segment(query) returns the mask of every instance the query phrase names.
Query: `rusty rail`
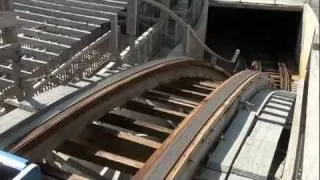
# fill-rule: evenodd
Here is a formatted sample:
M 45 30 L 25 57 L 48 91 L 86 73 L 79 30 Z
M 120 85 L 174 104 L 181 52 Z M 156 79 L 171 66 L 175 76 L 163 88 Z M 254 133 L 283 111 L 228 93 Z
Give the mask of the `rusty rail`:
M 33 117 L 33 121 L 42 122 L 40 126 L 36 127 L 20 140 L 16 141 L 6 148 L 12 151 L 27 157 L 39 163 L 43 158 L 47 159 L 47 165 L 53 166 L 55 160 L 63 164 L 71 165 L 76 170 L 70 174 L 93 178 L 97 176 L 90 169 L 84 167 L 79 158 L 96 163 L 100 166 L 110 167 L 136 179 L 144 179 L 165 178 L 173 166 L 179 166 L 181 156 L 203 127 L 206 127 L 207 121 L 213 115 L 218 119 L 220 118 L 213 113 L 223 114 L 230 104 L 235 103 L 235 99 L 251 84 L 256 80 L 263 77 L 261 73 L 250 71 L 242 72 L 225 81 L 228 76 L 224 73 L 203 62 L 186 58 L 166 59 L 150 62 L 142 66 L 136 67 L 119 74 L 112 79 L 104 82 L 85 93 L 87 95 L 64 107 L 65 101 L 53 106 L 59 107 L 59 112 L 55 111 L 55 107 L 47 107 L 50 109 Z M 150 119 L 146 122 L 141 122 L 133 115 L 123 117 L 125 110 L 147 114 L 157 119 L 164 119 L 164 121 Z M 126 150 L 134 147 L 137 153 Z M 121 147 L 128 147 L 115 150 L 122 143 Z M 138 130 L 145 133 L 133 133 Z M 21 134 L 15 130 L 15 134 Z

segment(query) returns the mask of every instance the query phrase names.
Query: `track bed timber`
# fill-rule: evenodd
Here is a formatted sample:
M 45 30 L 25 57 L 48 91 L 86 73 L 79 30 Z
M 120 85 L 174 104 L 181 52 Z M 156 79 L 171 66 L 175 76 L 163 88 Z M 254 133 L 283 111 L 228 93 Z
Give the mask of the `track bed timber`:
M 255 90 L 265 86 L 271 86 L 271 81 L 262 73 L 255 71 L 244 71 L 230 77 L 218 67 L 213 67 L 206 63 L 188 58 L 175 58 L 154 61 L 118 74 L 103 82 L 86 90 L 86 94 L 74 100 L 71 96 L 69 102 L 63 102 L 53 105 L 60 108 L 51 107 L 32 118 L 28 122 L 42 122 L 40 126 L 30 128 L 29 132 L 6 148 L 10 151 L 26 157 L 40 164 L 47 179 L 98 179 L 119 177 L 126 179 L 173 179 L 181 173 L 189 158 L 201 143 L 201 139 L 205 138 L 217 124 L 224 121 L 224 114 L 234 105 L 239 103 L 243 94 L 253 92 L 251 87 L 256 86 Z M 61 104 L 69 105 L 63 108 Z
M 165 59 L 149 63 L 118 74 L 106 81 L 104 85 L 98 85 L 89 90 L 90 94 L 60 111 L 51 112 L 48 106 L 48 114 L 44 113 L 31 118 L 29 122 L 42 121 L 41 126 L 35 127 L 20 140 L 8 147 L 11 151 L 27 157 L 36 162 L 42 162 L 45 158 L 46 162 L 44 166 L 51 168 L 43 168 L 48 175 L 52 174 L 53 169 L 64 172 L 53 174 L 61 174 L 68 173 L 94 179 L 98 178 L 101 170 L 105 167 L 116 170 L 129 177 L 133 177 L 144 165 L 164 144 L 168 144 L 176 132 L 181 129 L 181 125 L 191 118 L 187 118 L 199 110 L 198 106 L 219 87 L 224 80 L 228 78 L 228 74 L 218 70 L 205 63 L 187 58 Z M 69 165 L 71 161 L 75 161 L 75 166 Z M 57 162 L 62 166 L 56 166 Z

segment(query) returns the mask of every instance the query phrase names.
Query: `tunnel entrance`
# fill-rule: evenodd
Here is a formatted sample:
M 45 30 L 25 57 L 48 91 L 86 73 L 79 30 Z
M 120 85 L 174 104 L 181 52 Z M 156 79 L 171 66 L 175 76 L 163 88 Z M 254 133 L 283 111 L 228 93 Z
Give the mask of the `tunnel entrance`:
M 302 12 L 268 10 L 266 10 L 235 8 L 223 7 L 209 7 L 206 43 L 208 46 L 216 51 L 220 54 L 226 57 L 232 57 L 235 49 L 237 48 L 241 50 L 241 54 L 240 58 L 242 67 L 245 68 L 246 65 L 250 65 L 253 60 L 266 61 L 270 63 L 285 62 L 290 70 L 292 74 L 296 74 L 298 70 L 298 63 L 296 59 L 296 53 L 298 46 L 298 34 L 299 34 Z

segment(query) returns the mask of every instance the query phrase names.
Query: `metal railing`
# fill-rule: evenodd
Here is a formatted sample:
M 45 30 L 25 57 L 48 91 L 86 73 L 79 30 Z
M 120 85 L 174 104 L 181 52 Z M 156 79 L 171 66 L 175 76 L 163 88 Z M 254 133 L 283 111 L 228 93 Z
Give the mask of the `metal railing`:
M 40 92 L 49 89 L 53 88 L 59 85 L 63 85 L 73 81 L 78 81 L 85 77 L 90 77 L 96 72 L 108 63 L 108 62 L 116 60 L 116 57 L 113 57 L 111 51 L 110 47 L 110 42 L 111 30 L 101 37 L 78 53 L 69 60 L 64 63 L 57 68 L 53 71 L 40 79 L 41 80 L 34 84 L 32 89 L 36 92 Z
M 85 77 L 89 77 L 91 76 L 111 61 L 115 61 L 119 58 L 118 45 L 118 18 L 116 13 L 113 17 L 111 20 L 111 30 L 103 35 L 74 55 L 68 60 L 62 63 L 50 62 L 44 65 L 40 65 L 31 72 L 25 72 L 20 70 L 20 74 L 26 74 L 24 77 L 20 75 L 22 87 L 18 93 L 16 89 L 15 81 L 8 82 L 8 86 L 1 89 L 0 92 L 0 104 L 3 104 L 4 99 L 17 98 L 17 93 L 20 96 L 19 101 L 34 95 L 51 89 L 60 85 L 63 85 L 74 81 L 78 81 Z M 16 74 L 13 67 L 0 65 L 1 71 L 4 71 L 8 74 Z
M 113 61 L 119 64 L 130 64 L 134 65 L 143 63 L 150 60 L 163 46 L 158 46 L 163 34 L 166 30 L 165 23 L 162 21 L 157 22 L 134 41 L 134 45 L 129 45 L 120 55 L 118 51 L 118 41 L 119 39 L 118 20 L 116 15 L 111 21 L 111 30 L 86 47 L 62 64 L 52 67 L 44 66 L 40 66 L 32 72 L 42 76 L 33 78 L 28 78 L 23 81 L 24 89 L 23 89 L 25 97 L 29 97 L 61 85 L 81 80 L 85 77 L 89 77 L 105 66 L 109 62 Z M 193 0 L 187 11 L 180 17 L 175 13 L 163 5 L 153 0 L 143 0 L 143 1 L 152 5 L 164 12 L 178 24 L 182 29 L 175 29 L 174 33 L 182 36 L 174 43 L 176 45 L 184 41 L 185 53 L 187 56 L 190 51 L 189 39 L 192 38 L 206 51 L 212 56 L 212 63 L 215 64 L 222 61 L 231 64 L 235 64 L 239 51 L 237 50 L 233 58 L 229 60 L 222 57 L 205 45 L 198 36 L 196 31 L 190 26 L 196 24 L 196 23 L 201 13 L 201 8 L 206 0 Z M 14 90 L 14 84 L 1 90 L 0 100 L 2 104 L 5 99 L 18 97 Z M 185 32 L 181 34 L 181 30 Z
M 151 27 L 135 40 L 135 44 L 134 48 L 131 48 L 131 46 L 128 46 L 120 55 L 121 61 L 126 64 L 130 64 L 134 65 L 138 63 L 143 63 L 149 61 L 152 56 L 161 48 L 158 44 L 159 41 L 161 41 L 161 33 L 164 29 L 164 25 L 161 23 L 157 23 Z
M 223 65 L 223 63 L 232 64 L 233 68 L 233 69 L 237 67 L 237 60 L 240 53 L 240 49 L 236 49 L 234 54 L 232 58 L 230 59 L 225 58 L 221 56 L 217 53 L 211 49 L 201 40 L 197 34 L 197 33 L 192 27 L 192 26 L 185 21 L 174 12 L 167 7 L 160 3 L 153 0 L 143 0 L 143 1 L 152 5 L 158 8 L 162 11 L 166 13 L 169 17 L 176 21 L 185 31 L 184 43 L 184 50 L 186 55 L 188 56 L 190 52 L 190 38 L 193 38 L 199 46 L 205 50 L 203 51 L 205 51 L 211 55 L 211 63 L 214 65 L 220 64 Z M 203 2 L 208 4 L 208 0 L 203 0 Z

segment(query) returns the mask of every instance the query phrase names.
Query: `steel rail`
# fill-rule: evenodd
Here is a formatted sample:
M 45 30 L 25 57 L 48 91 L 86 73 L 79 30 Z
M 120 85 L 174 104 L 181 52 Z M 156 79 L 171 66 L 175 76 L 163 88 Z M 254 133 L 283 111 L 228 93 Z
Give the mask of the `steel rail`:
M 188 58 L 180 58 L 176 59 L 165 59 L 158 61 L 154 61 L 138 67 L 133 68 L 128 71 L 118 74 L 109 84 L 105 83 L 104 86 L 97 90 L 82 98 L 75 103 L 70 105 L 59 112 L 50 115 L 45 114 L 41 117 L 47 120 L 41 120 L 43 123 L 20 141 L 9 149 L 13 152 L 25 155 L 34 160 L 41 160 L 41 157 L 60 145 L 65 140 L 80 133 L 87 125 L 93 121 L 92 117 L 93 115 L 97 119 L 103 116 L 108 111 L 115 107 L 123 104 L 130 99 L 140 94 L 145 91 L 161 84 L 169 82 L 173 80 L 185 77 L 199 77 L 212 79 L 216 79 L 222 81 L 227 77 L 223 72 L 216 70 L 206 63 Z
M 168 174 L 169 175 L 165 178 L 168 179 L 176 179 L 179 174 L 183 171 L 189 160 L 196 150 L 198 148 L 202 145 L 203 140 L 207 138 L 212 130 L 217 128 L 218 124 L 220 124 L 224 115 L 230 108 L 230 107 L 236 103 L 239 103 L 238 99 L 249 87 L 258 81 L 263 77 L 261 73 L 253 73 L 251 76 L 246 79 L 246 81 L 237 88 L 216 111 L 208 120 L 204 126 L 201 129 L 190 144 L 185 150 L 183 154 L 182 154 L 177 162 Z M 218 131 L 220 130 L 216 130 L 214 131 Z
M 199 146 L 201 142 L 218 122 L 225 121 L 222 117 L 230 107 L 238 104 L 243 94 L 252 93 L 249 87 L 261 85 L 259 79 L 264 78 L 263 84 L 268 81 L 263 73 L 252 71 L 243 71 L 225 81 L 227 77 L 225 74 L 203 62 L 185 58 L 165 59 L 148 63 L 141 67 L 136 67 L 119 74 L 108 83 L 100 84 L 99 88 L 87 89 L 87 95 L 77 99 L 77 101 L 63 108 L 52 114 L 49 111 L 42 116 L 43 123 L 22 139 L 7 148 L 12 152 L 26 156 L 36 162 L 40 162 L 44 158 L 50 157 L 52 150 L 62 152 L 62 156 L 58 157 L 60 153 L 52 153 L 64 163 L 73 163 L 82 173 L 70 172 L 80 176 L 99 177 L 94 172 L 73 160 L 72 156 L 83 157 L 76 153 L 86 153 L 86 149 L 91 152 L 96 145 L 86 142 L 85 137 L 105 140 L 96 142 L 111 142 L 104 145 L 105 147 L 114 145 L 117 141 L 107 138 L 100 132 L 104 127 L 98 123 L 109 122 L 111 117 L 113 123 L 106 125 L 112 136 L 155 150 L 144 160 L 132 158 L 132 154 L 124 157 L 115 150 L 116 154 L 100 149 L 95 153 L 96 157 L 104 159 L 103 167 L 109 166 L 119 168 L 120 172 L 132 174 L 133 179 L 175 179 L 183 169 L 189 158 Z M 119 131 L 115 134 L 113 126 L 121 125 L 115 114 L 110 117 L 110 111 L 123 106 L 133 110 L 145 107 L 150 114 L 158 111 L 157 116 L 162 117 L 165 113 L 173 122 L 178 116 L 181 120 L 170 132 L 165 129 L 160 131 L 167 133 L 168 137 L 158 136 L 164 140 L 159 142 Z M 145 94 L 146 91 L 181 78 L 200 78 L 211 79 L 213 83 L 202 82 L 197 85 L 193 84 L 189 89 L 185 89 L 184 83 L 173 83 L 186 93 L 198 97 L 202 97 L 199 103 L 191 106 L 190 101 L 179 102 L 179 98 L 174 98 L 167 102 L 167 106 L 172 102 L 176 111 L 162 108 L 153 104 L 154 102 L 143 105 L 138 98 L 152 97 L 161 101 L 163 96 L 153 96 L 158 90 Z M 177 105 L 190 110 L 186 111 L 180 111 Z M 137 127 L 137 123 L 127 126 L 124 127 Z M 116 167 L 112 162 L 120 163 Z M 66 156 L 63 153 L 67 153 L 71 158 Z M 83 158 L 91 158 L 84 155 Z M 137 97 L 143 93 L 145 95 Z M 200 90 L 197 92 L 193 89 Z
M 291 89 L 291 77 L 288 69 L 285 63 L 279 62 L 275 65 L 271 67 L 267 67 L 263 65 L 263 62 L 259 61 L 254 61 L 252 64 L 252 68 L 257 71 L 264 72 L 272 79 L 275 85 L 278 89 L 286 90 L 290 91 Z
M 243 111 L 241 106 L 231 105 L 229 109 L 223 115 L 218 121 L 214 122 L 214 115 L 212 118 L 202 130 L 191 144 L 185 154 L 181 156 L 181 160 L 171 172 L 166 179 L 193 179 L 192 178 L 206 179 L 210 177 L 208 171 L 220 173 L 232 179 L 235 174 L 253 179 L 255 178 L 253 174 L 257 173 L 261 167 L 255 169 L 261 160 L 257 160 L 256 155 L 249 155 L 241 161 L 251 161 L 253 169 L 247 171 L 251 173 L 246 175 L 233 171 L 242 167 L 236 164 L 236 160 L 240 156 L 238 153 L 248 154 L 242 150 L 247 142 L 251 142 L 249 146 L 254 146 L 255 142 L 248 140 L 258 135 L 252 132 L 259 128 L 260 122 L 274 124 L 285 129 L 290 128 L 291 116 L 293 112 L 295 101 L 295 97 L 293 93 L 281 90 L 271 90 L 271 83 L 270 79 L 263 78 L 256 81 L 259 83 L 253 83 L 245 92 L 252 92 L 248 95 L 244 92 L 241 96 L 241 101 L 251 103 L 255 105 Z M 286 152 L 285 141 L 289 141 L 282 136 L 282 140 L 268 141 L 274 143 L 278 150 L 271 150 L 276 154 L 280 152 Z M 271 109 L 280 112 L 287 113 L 287 115 L 273 114 L 273 117 L 281 118 L 285 121 L 275 121 L 264 117 Z M 264 168 L 271 168 L 271 161 L 287 160 L 276 155 L 272 156 L 264 156 L 265 162 L 269 158 L 269 164 L 264 166 Z M 276 178 L 281 178 L 282 170 L 280 165 L 277 172 L 269 171 L 269 177 Z M 243 128 L 237 120 L 245 118 L 249 119 L 250 128 Z M 237 128 L 244 130 L 242 135 L 236 134 L 241 140 L 232 141 L 230 138 L 235 131 L 239 132 Z M 291 105 L 282 106 L 273 102 L 274 99 L 281 99 L 285 102 L 290 102 Z M 260 132 L 268 136 L 272 130 L 272 126 Z M 229 152 L 225 156 L 216 152 Z M 272 134 L 281 138 L 279 132 Z M 246 116 L 237 116 L 245 111 Z M 233 142 L 226 146 L 225 142 Z M 207 161 L 205 157 L 210 157 Z M 221 137 L 221 141 L 217 140 Z M 263 142 L 262 137 L 260 142 Z M 244 166 L 243 171 L 246 171 Z M 265 81 L 264 84 L 260 82 Z M 223 122 L 221 118 L 225 120 Z M 209 130 L 213 127 L 213 130 Z M 259 144 L 258 146 L 263 147 Z
M 69 107 L 79 102 L 83 99 L 99 91 L 108 86 L 121 80 L 129 77 L 137 73 L 137 72 L 144 71 L 150 68 L 153 68 L 162 64 L 166 62 L 171 63 L 189 60 L 192 59 L 185 57 L 178 58 L 167 58 L 154 61 L 129 69 L 121 73 L 115 74 L 112 76 L 87 88 L 83 89 L 71 94 L 63 99 L 58 101 L 52 105 L 47 107 L 43 109 L 35 115 L 27 119 L 21 123 L 10 129 L 0 136 L 0 148 L 6 148 L 11 144 L 24 136 L 39 125 L 45 122 L 49 119 L 57 115 L 62 111 L 66 110 Z M 225 74 L 227 73 L 221 70 L 223 69 L 219 69 L 217 70 Z
M 174 165 L 178 160 L 184 151 L 192 140 L 197 134 L 210 117 L 223 105 L 230 96 L 234 94 L 236 90 L 242 86 L 242 84 L 247 82 L 247 78 L 248 79 L 262 74 L 261 73 L 252 71 L 243 71 L 230 78 L 221 85 L 217 90 L 213 92 L 204 100 L 202 104 L 198 105 L 196 109 L 190 114 L 184 122 L 180 124 L 177 130 L 172 134 L 171 133 L 171 138 L 166 140 L 163 144 L 145 164 L 143 168 L 142 167 L 132 179 L 164 179 Z

